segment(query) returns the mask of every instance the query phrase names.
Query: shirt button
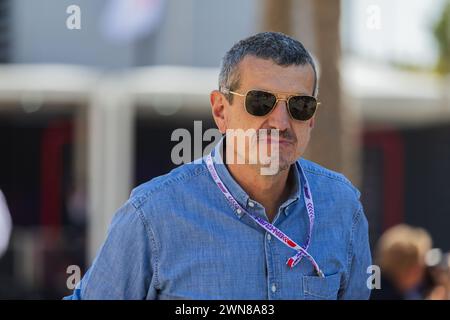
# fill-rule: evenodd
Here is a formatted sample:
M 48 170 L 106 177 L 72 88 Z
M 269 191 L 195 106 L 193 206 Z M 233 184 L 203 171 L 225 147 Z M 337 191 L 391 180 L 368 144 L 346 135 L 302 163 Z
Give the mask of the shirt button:
M 271 290 L 274 294 L 275 293 L 277 289 L 275 284 L 272 284 Z
M 248 205 L 253 208 L 254 207 L 254 203 L 250 201 Z
M 237 209 L 236 211 L 238 215 L 241 215 L 242 211 L 241 209 Z
M 271 235 L 269 234 L 267 234 L 267 240 L 270 241 L 271 239 Z

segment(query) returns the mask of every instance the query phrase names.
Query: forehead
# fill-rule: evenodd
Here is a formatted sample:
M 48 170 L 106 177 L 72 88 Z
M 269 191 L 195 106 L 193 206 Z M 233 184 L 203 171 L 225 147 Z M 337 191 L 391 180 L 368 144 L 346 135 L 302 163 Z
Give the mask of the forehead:
M 308 64 L 304 65 L 299 65 L 281 66 L 276 64 L 273 60 L 254 57 L 254 56 L 245 56 L 238 66 L 240 82 L 240 89 L 244 90 L 257 89 L 263 89 L 278 92 L 286 92 L 312 94 L 314 90 L 314 72 L 312 66 Z

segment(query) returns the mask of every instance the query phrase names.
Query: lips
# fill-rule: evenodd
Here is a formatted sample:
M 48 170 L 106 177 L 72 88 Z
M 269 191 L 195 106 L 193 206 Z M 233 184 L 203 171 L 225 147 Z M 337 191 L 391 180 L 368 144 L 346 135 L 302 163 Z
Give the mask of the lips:
M 265 138 L 267 139 L 260 139 L 260 141 L 265 141 L 263 142 L 272 143 L 287 144 L 291 144 L 295 143 L 291 140 L 279 139 L 273 139 L 269 136 Z

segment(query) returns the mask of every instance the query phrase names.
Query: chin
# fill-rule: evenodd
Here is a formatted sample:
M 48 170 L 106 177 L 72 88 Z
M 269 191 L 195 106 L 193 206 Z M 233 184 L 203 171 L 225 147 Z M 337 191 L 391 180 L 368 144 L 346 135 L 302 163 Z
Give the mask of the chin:
M 295 159 L 294 161 L 290 161 L 286 159 L 281 158 L 279 161 L 279 166 L 278 164 L 279 170 L 277 171 L 282 172 L 286 170 L 290 170 L 289 169 L 294 162 L 295 164 Z

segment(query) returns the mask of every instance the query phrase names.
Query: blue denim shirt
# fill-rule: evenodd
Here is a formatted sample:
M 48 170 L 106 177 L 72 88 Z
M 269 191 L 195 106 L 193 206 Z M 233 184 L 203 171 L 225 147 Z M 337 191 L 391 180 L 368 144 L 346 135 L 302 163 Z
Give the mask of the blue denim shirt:
M 315 258 L 325 275 L 324 279 L 317 276 L 310 261 L 304 257 L 292 270 L 285 263 L 295 252 L 269 234 L 245 214 L 239 215 L 231 207 L 211 177 L 205 163 L 185 164 L 134 189 L 129 199 L 117 212 L 109 229 L 106 239 L 93 263 L 69 299 L 367 299 L 371 293 L 366 284 L 369 275 L 366 271 L 371 262 L 371 257 L 368 240 L 368 226 L 359 197 L 359 193 L 344 176 L 301 158 L 300 163 L 309 181 L 314 200 L 316 214 L 309 253 Z M 296 180 L 291 196 L 281 206 L 272 223 L 299 244 L 304 244 L 308 233 L 309 221 L 300 187 L 300 179 L 296 166 L 292 166 Z M 238 202 L 248 211 L 267 219 L 264 207 L 250 198 L 228 172 L 226 165 L 215 163 L 219 176 Z M 219 150 L 219 142 L 214 152 Z

